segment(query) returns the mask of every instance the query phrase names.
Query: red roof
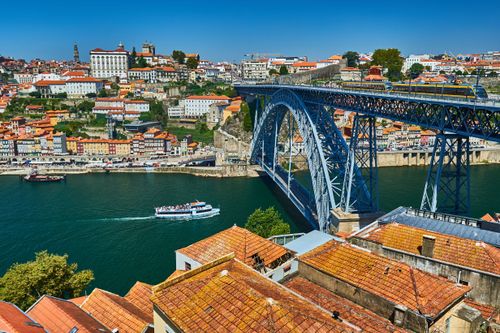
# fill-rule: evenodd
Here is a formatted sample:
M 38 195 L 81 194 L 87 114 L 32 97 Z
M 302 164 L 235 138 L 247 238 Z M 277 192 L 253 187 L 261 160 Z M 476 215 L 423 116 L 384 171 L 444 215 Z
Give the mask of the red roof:
M 65 300 L 49 296 L 42 296 L 27 312 L 28 314 L 50 332 L 70 332 L 73 328 L 77 328 L 79 332 L 109 332 L 111 331 L 78 306 L 69 300 Z
M 102 82 L 102 81 L 92 77 L 74 77 L 68 80 L 66 81 L 68 82 Z
M 41 325 L 37 323 L 24 313 L 16 306 L 13 304 L 8 302 L 0 301 L 0 331 L 11 333 L 46 333 L 46 332 Z
M 66 81 L 62 80 L 42 80 L 37 82 L 33 85 L 37 86 L 41 86 L 58 85 L 65 85 L 66 83 Z
M 458 285 L 442 277 L 424 272 L 414 268 L 409 265 L 377 255 L 344 242 L 332 240 L 299 257 L 301 262 L 338 280 L 388 300 L 396 304 L 402 305 L 413 311 L 431 317 L 436 317 L 451 305 L 470 291 L 472 287 Z

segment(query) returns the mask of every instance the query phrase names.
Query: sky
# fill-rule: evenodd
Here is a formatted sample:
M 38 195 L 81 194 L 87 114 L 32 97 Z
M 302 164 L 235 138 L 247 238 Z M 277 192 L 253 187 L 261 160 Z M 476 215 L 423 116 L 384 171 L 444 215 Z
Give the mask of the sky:
M 158 54 L 170 54 L 175 48 L 189 53 L 199 53 L 202 59 L 217 61 L 225 60 L 239 62 L 248 53 L 267 53 L 298 56 L 306 55 L 313 60 L 320 60 L 334 54 L 342 54 L 348 50 L 368 52 L 378 48 L 399 48 L 404 55 L 424 53 L 476 53 L 491 50 L 500 50 L 500 0 L 473 1 L 449 0 L 389 1 L 384 0 L 364 1 L 309 0 L 267 1 L 184 0 L 136 1 L 95 0 L 79 1 L 39 1 L 25 0 L 17 6 L 10 1 L 8 11 L 2 14 L 0 23 L 3 28 L 0 37 L 0 55 L 28 59 L 36 58 L 61 60 L 72 58 L 73 44 L 77 42 L 82 60 L 88 60 L 89 50 L 95 48 L 114 49 L 121 41 L 129 51 L 134 45 L 138 51 L 144 41 L 154 42 Z

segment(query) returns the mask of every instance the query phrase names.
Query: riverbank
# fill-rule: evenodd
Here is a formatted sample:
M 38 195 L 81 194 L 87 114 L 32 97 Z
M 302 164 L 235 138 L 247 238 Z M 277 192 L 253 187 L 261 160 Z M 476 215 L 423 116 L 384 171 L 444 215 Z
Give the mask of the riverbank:
M 202 177 L 224 178 L 243 177 L 259 177 L 258 173 L 259 167 L 255 165 L 225 165 L 227 166 L 203 167 L 139 167 L 113 168 L 109 169 L 99 168 L 71 167 L 40 167 L 36 169 L 42 174 L 89 174 L 98 173 L 141 174 L 148 173 L 171 174 L 184 174 Z M 32 169 L 28 167 L 20 167 L 8 167 L 0 168 L 0 176 L 20 176 L 28 174 Z

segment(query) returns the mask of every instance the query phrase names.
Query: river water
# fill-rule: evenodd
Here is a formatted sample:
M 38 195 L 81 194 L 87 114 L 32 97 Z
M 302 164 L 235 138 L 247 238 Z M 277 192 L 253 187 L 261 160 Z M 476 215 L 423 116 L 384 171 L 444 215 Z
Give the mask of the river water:
M 71 261 L 78 262 L 81 268 L 89 268 L 94 271 L 96 280 L 92 285 L 118 293 L 124 293 L 138 280 L 154 284 L 164 280 L 175 268 L 174 251 L 235 224 L 242 226 L 251 212 L 258 207 L 275 206 L 290 224 L 294 232 L 310 230 L 308 225 L 271 183 L 260 178 L 237 178 L 227 179 L 201 178 L 188 175 L 158 174 L 91 174 L 68 176 L 66 183 L 35 184 L 22 182 L 16 177 L 0 177 L 0 275 L 12 264 L 32 259 L 34 252 L 46 249 L 59 254 L 68 253 Z M 381 168 L 379 172 L 379 184 L 381 196 L 381 208 L 387 211 L 402 205 L 419 207 L 425 176 L 426 168 Z M 478 217 L 487 212 L 500 211 L 500 166 L 481 166 L 471 168 L 472 216 Z M 153 207 L 166 204 L 184 203 L 195 199 L 204 200 L 221 208 L 221 215 L 210 219 L 178 222 L 168 222 L 152 218 Z

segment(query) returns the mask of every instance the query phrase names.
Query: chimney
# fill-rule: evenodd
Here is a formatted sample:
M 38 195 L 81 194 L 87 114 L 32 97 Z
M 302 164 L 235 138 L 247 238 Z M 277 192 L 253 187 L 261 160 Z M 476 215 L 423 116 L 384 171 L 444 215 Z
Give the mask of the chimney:
M 422 248 L 422 254 L 423 256 L 432 258 L 433 256 L 434 249 L 435 245 L 435 240 L 436 240 L 434 236 L 427 235 L 423 235 Z

